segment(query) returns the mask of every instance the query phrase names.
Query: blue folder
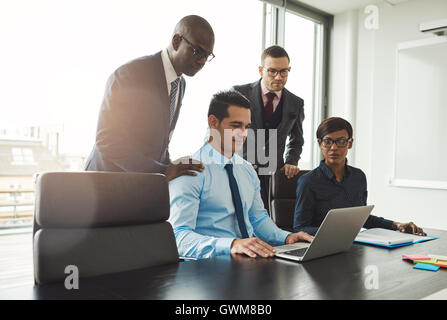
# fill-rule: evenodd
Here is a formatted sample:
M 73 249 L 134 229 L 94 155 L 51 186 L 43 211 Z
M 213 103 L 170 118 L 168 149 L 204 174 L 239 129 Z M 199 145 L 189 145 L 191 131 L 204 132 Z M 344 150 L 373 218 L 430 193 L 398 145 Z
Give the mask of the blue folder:
M 402 243 L 398 244 L 390 245 L 386 245 L 372 242 L 360 241 L 356 240 L 353 242 L 367 244 L 377 246 L 389 248 L 393 248 L 411 245 L 418 243 L 436 239 L 439 239 L 439 237 L 431 236 L 426 236 L 416 241 Z

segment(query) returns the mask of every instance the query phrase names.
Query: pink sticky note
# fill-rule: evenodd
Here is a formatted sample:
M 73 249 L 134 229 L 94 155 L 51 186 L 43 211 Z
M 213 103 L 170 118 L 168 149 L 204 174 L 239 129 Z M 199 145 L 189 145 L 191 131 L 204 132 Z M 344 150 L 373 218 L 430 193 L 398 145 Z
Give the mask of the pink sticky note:
M 423 255 L 415 254 L 411 255 L 402 255 L 402 259 L 409 260 L 430 260 L 431 258 L 427 256 Z

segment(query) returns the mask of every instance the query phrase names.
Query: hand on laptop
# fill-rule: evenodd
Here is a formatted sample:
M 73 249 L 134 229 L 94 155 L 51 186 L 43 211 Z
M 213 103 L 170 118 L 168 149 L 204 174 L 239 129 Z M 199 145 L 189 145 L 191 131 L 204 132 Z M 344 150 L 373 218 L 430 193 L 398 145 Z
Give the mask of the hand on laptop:
M 265 242 L 255 237 L 251 237 L 253 238 L 237 239 L 232 242 L 231 249 L 231 254 L 245 254 L 250 257 L 255 258 L 258 256 L 267 258 L 275 256 L 275 249 L 271 246 Z
M 305 232 L 301 232 L 303 231 L 296 233 L 292 233 L 288 235 L 285 241 L 286 244 L 290 244 L 301 241 L 308 242 L 312 242 L 314 238 L 314 237 Z
M 419 227 L 412 222 L 406 223 L 402 223 L 394 221 L 392 225 L 393 230 L 397 230 L 404 233 L 408 233 L 418 235 L 424 236 L 428 235 L 423 231 L 423 229 Z

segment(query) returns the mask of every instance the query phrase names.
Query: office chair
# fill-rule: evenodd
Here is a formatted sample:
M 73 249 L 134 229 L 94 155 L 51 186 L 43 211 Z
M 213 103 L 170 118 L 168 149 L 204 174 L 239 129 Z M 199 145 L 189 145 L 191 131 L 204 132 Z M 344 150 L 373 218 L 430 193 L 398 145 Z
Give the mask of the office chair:
M 293 231 L 294 209 L 296 197 L 296 190 L 298 179 L 310 170 L 301 170 L 298 175 L 290 179 L 285 176 L 284 171 L 278 170 L 271 177 L 269 185 L 269 209 L 271 217 L 279 228 L 289 231 Z
M 76 266 L 80 278 L 89 277 L 144 268 L 164 264 L 178 262 L 178 253 L 172 227 L 167 221 L 170 210 L 168 184 L 164 176 L 159 174 L 98 172 L 50 172 L 39 175 L 37 180 L 33 242 L 34 268 L 35 284 L 63 281 L 68 275 L 64 273 L 67 266 Z

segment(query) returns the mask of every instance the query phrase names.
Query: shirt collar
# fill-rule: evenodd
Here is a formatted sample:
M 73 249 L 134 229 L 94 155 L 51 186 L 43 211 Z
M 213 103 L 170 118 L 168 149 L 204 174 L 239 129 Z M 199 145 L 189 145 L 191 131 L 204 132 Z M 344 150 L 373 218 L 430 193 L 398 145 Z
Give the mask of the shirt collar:
M 325 159 L 321 160 L 319 167 L 320 169 L 325 175 L 329 180 L 331 180 L 336 177 L 329 167 L 325 164 Z M 348 161 L 346 158 L 345 165 L 345 171 L 346 173 L 345 178 L 347 177 L 351 174 L 351 170 L 350 166 L 347 165 Z
M 181 76 L 178 76 L 173 66 L 168 54 L 167 49 L 163 49 L 165 50 L 162 50 L 161 55 L 163 66 L 165 72 L 166 80 L 168 91 L 168 93 L 170 93 L 171 87 L 171 83 Z
M 205 165 L 208 164 L 215 164 L 223 168 L 226 164 L 230 163 L 234 164 L 237 163 L 235 159 L 239 156 L 235 153 L 232 157 L 233 158 L 228 158 L 223 155 L 212 146 L 209 142 L 205 142 L 205 143 L 201 150 L 201 157 L 200 155 L 201 160 Z
M 265 85 L 264 81 L 263 80 L 262 78 L 260 81 L 261 91 L 263 96 L 264 96 L 268 93 L 272 91 L 269 91 Z M 273 91 L 271 92 L 275 93 L 278 98 L 281 99 L 282 91 L 283 90 L 278 90 L 280 91 Z

